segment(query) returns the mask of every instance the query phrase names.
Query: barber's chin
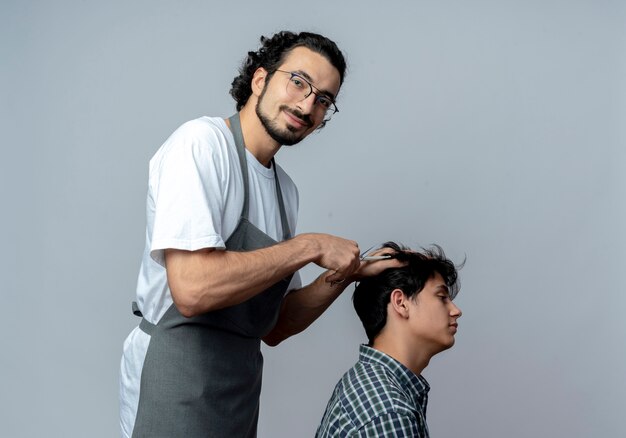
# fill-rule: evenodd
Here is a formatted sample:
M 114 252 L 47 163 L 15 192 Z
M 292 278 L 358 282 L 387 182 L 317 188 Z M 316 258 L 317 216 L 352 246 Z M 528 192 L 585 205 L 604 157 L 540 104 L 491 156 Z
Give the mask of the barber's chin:
M 282 131 L 274 130 L 268 132 L 271 137 L 278 143 L 282 146 L 290 146 L 294 145 L 298 143 L 303 139 L 303 135 L 295 132 L 288 127 Z

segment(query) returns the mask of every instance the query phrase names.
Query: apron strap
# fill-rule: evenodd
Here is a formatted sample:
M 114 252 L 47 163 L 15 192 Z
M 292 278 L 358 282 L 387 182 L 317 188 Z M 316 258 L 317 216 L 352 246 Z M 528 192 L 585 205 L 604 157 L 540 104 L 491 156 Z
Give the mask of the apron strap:
M 248 189 L 249 185 L 248 180 L 247 163 L 245 150 L 245 146 L 242 133 L 239 113 L 238 112 L 229 118 L 231 129 L 235 142 L 240 164 L 243 179 L 244 191 L 244 201 L 242 213 L 242 217 L 248 219 L 249 205 L 249 200 Z
M 244 203 L 242 213 L 242 217 L 248 219 L 249 207 L 249 192 L 248 171 L 245 146 L 241 127 L 240 116 L 238 112 L 229 118 L 231 129 L 235 142 L 243 178 L 244 188 Z M 283 240 L 289 239 L 291 235 L 288 225 L 287 217 L 285 207 L 274 158 L 272 158 L 271 162 L 274 172 L 277 198 L 280 214 L 283 233 Z
M 157 326 L 149 322 L 144 318 L 143 317 L 139 325 L 139 328 L 146 333 L 146 334 L 151 335 L 153 334 L 156 327 Z

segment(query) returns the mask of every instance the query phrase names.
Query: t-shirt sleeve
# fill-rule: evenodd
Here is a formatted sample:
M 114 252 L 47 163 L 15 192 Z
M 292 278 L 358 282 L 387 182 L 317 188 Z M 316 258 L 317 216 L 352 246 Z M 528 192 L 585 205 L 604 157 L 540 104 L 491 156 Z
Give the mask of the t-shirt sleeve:
M 419 426 L 417 420 L 414 416 L 393 412 L 388 412 L 377 417 L 363 426 L 358 432 L 358 438 L 365 438 L 392 437 L 397 438 L 425 438 L 424 431 Z
M 224 195 L 225 175 L 228 166 L 223 163 L 228 158 L 225 145 L 221 144 L 219 136 L 212 130 L 189 123 L 181 127 L 167 140 L 151 165 L 150 180 L 155 212 L 150 253 L 153 260 L 164 266 L 164 249 L 179 249 L 192 251 L 204 248 L 224 248 L 224 241 L 222 235 L 222 220 L 225 203 Z

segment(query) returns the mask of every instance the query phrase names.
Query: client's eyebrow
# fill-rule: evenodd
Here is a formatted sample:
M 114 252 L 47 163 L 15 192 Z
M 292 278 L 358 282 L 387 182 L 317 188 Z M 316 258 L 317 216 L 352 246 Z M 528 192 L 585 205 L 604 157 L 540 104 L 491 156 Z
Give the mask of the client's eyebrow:
M 444 284 L 441 284 L 436 287 L 436 292 L 438 293 L 442 292 L 449 296 L 450 296 L 450 291 L 448 286 Z

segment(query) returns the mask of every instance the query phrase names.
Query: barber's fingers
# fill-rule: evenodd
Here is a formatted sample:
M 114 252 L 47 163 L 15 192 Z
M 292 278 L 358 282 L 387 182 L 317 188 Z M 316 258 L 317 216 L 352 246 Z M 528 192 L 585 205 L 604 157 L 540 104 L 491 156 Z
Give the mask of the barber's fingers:
M 345 282 L 348 275 L 340 271 L 330 271 L 329 275 L 326 276 L 325 280 L 333 285 L 337 285 L 342 283 Z
M 391 268 L 398 268 L 406 266 L 407 262 L 398 260 L 399 259 L 389 258 L 391 259 L 386 259 L 371 261 L 363 261 L 359 269 L 355 272 L 354 276 L 356 280 L 366 277 L 377 275 L 381 273 L 385 270 Z
M 336 284 L 340 284 L 350 277 L 352 277 L 360 268 L 360 261 L 358 258 L 357 261 L 349 266 L 345 268 L 341 269 L 329 270 L 332 272 L 326 277 L 326 281 Z
M 326 281 L 335 284 L 340 284 L 347 280 L 350 276 L 351 277 L 360 269 L 361 265 L 360 257 L 355 257 L 357 258 L 352 259 L 348 264 L 341 268 L 330 269 L 331 273 L 326 277 Z
M 316 261 L 319 266 L 348 276 L 360 266 L 360 256 L 358 244 L 354 241 L 329 235 L 322 235 L 319 242 L 321 250 L 320 255 Z

